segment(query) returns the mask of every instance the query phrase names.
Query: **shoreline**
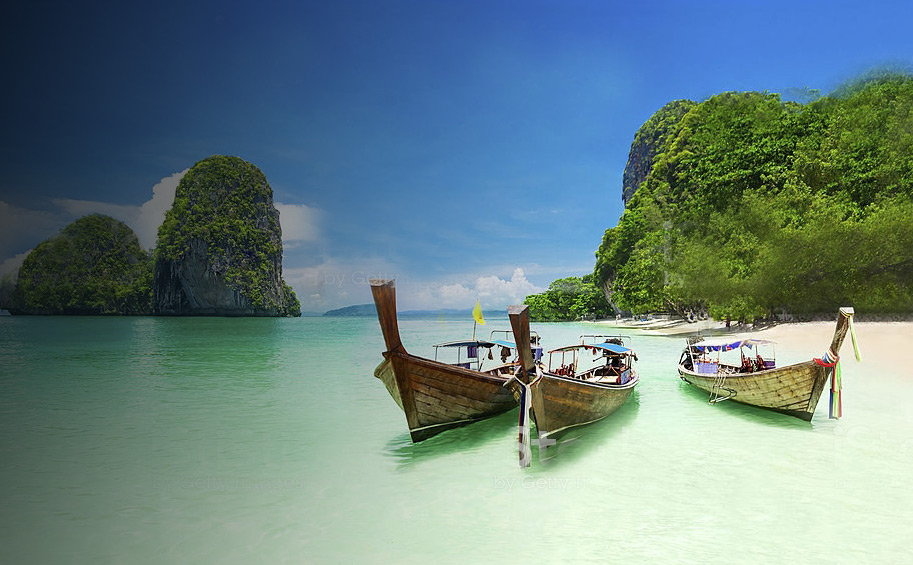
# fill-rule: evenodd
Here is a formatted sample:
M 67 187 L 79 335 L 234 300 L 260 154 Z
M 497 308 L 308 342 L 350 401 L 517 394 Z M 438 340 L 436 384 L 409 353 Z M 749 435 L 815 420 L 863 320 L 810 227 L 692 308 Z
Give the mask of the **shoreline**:
M 776 342 L 777 346 L 795 352 L 807 352 L 816 356 L 822 354 L 833 336 L 836 318 L 828 321 L 784 322 L 758 327 L 734 325 L 727 331 L 724 322 L 706 321 L 690 323 L 684 321 L 667 327 L 651 327 L 647 324 L 620 323 L 613 320 L 603 320 L 589 323 L 623 329 L 637 329 L 648 335 L 672 337 L 682 337 L 702 333 L 707 336 L 718 335 L 730 335 L 735 339 L 752 337 Z M 913 366 L 907 368 L 903 353 L 908 346 L 909 336 L 913 335 L 913 321 L 854 321 L 861 357 L 860 367 L 867 370 L 884 370 L 913 378 Z M 848 335 L 841 351 L 841 358 L 855 363 L 852 344 Z

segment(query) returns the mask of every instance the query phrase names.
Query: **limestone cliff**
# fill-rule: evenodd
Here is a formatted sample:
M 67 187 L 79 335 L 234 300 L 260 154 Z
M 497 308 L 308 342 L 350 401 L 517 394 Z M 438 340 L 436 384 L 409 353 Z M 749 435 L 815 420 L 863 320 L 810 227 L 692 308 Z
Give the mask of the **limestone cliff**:
M 273 203 L 272 190 L 262 172 L 255 166 L 237 157 L 212 156 L 195 164 L 181 180 L 176 190 L 174 203 L 159 230 L 155 258 L 155 273 L 153 285 L 153 309 L 157 315 L 300 316 L 300 305 L 293 291 L 282 279 L 282 243 L 279 214 Z
M 627 163 L 623 175 L 623 187 L 622 198 L 626 206 L 637 189 L 650 172 L 656 155 L 664 151 L 670 134 L 682 118 L 696 103 L 689 100 L 678 100 L 668 103 L 659 110 L 639 128 L 632 143 Z

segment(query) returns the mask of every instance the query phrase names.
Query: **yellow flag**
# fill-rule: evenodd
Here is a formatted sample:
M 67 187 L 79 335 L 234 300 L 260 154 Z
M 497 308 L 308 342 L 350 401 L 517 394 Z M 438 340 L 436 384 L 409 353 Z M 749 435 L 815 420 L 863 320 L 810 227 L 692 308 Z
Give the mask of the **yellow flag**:
M 477 323 L 481 325 L 485 325 L 479 300 L 477 298 L 477 303 L 472 312 L 474 318 Z

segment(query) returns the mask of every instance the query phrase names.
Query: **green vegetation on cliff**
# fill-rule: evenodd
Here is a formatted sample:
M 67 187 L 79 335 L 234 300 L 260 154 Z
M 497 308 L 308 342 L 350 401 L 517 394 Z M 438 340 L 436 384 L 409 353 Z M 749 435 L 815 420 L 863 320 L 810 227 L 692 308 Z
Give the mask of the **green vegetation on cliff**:
M 540 294 L 527 296 L 524 302 L 529 308 L 531 319 L 535 321 L 564 321 L 585 318 L 604 318 L 614 313 L 602 290 L 593 283 L 593 275 L 586 275 L 582 277 L 570 277 L 556 280 L 551 283 L 546 291 Z
M 199 268 L 207 269 L 241 294 L 255 311 L 274 311 L 287 315 L 300 316 L 300 304 L 292 289 L 281 280 L 282 241 L 278 215 L 272 202 L 272 191 L 264 175 L 256 166 L 237 157 L 225 156 L 212 156 L 195 164 L 178 184 L 173 205 L 159 229 L 155 258 L 158 265 L 168 262 L 179 263 L 188 259 L 195 248 L 202 246 L 208 263 Z
M 39 244 L 27 257 L 20 268 L 12 308 L 14 312 L 33 314 L 148 314 L 151 310 L 152 263 L 149 254 L 142 248 L 136 235 L 126 224 L 108 216 L 94 214 L 79 219 L 67 226 L 57 235 Z
M 868 312 L 913 312 L 913 77 L 895 75 L 855 84 L 834 96 L 821 98 L 805 105 L 782 101 L 775 93 L 724 93 L 688 107 L 684 114 L 664 112 L 663 120 L 649 120 L 641 130 L 662 127 L 662 136 L 653 131 L 639 131 L 636 138 L 653 140 L 651 166 L 634 193 L 616 227 L 608 229 L 596 254 L 595 283 L 606 289 L 615 305 L 634 312 L 707 310 L 715 316 L 747 319 L 771 316 L 780 311 L 803 314 L 831 311 L 844 304 Z

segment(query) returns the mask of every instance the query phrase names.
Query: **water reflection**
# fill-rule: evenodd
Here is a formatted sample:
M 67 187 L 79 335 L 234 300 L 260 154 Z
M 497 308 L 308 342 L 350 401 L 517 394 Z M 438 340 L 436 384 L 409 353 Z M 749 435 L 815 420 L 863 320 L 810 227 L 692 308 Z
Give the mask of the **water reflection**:
M 422 461 L 454 454 L 481 450 L 494 443 L 503 444 L 503 464 L 508 465 L 518 465 L 518 408 L 501 415 L 465 426 L 448 430 L 419 443 L 413 443 L 408 432 L 401 433 L 387 443 L 384 453 L 396 461 L 398 469 L 404 469 Z M 628 427 L 634 423 L 640 408 L 640 393 L 636 389 L 625 404 L 614 413 L 598 422 L 570 429 L 559 435 L 555 444 L 550 447 L 540 448 L 537 443 L 535 425 L 531 428 L 533 468 L 540 465 L 553 470 L 564 464 L 570 464 L 593 450 L 600 450 L 622 439 Z
M 413 443 L 408 432 L 402 433 L 389 441 L 383 453 L 397 461 L 398 469 L 403 469 L 427 459 L 470 451 L 476 451 L 495 441 L 502 441 L 508 437 L 516 437 L 518 417 L 518 409 L 514 409 L 500 415 L 467 425 L 451 429 L 418 443 Z
M 627 401 L 614 413 L 595 423 L 570 429 L 558 436 L 555 446 L 534 448 L 532 467 L 540 466 L 544 469 L 554 470 L 573 463 L 597 450 L 623 450 L 628 442 L 625 438 L 630 426 L 634 424 L 640 409 L 640 391 L 635 389 Z

